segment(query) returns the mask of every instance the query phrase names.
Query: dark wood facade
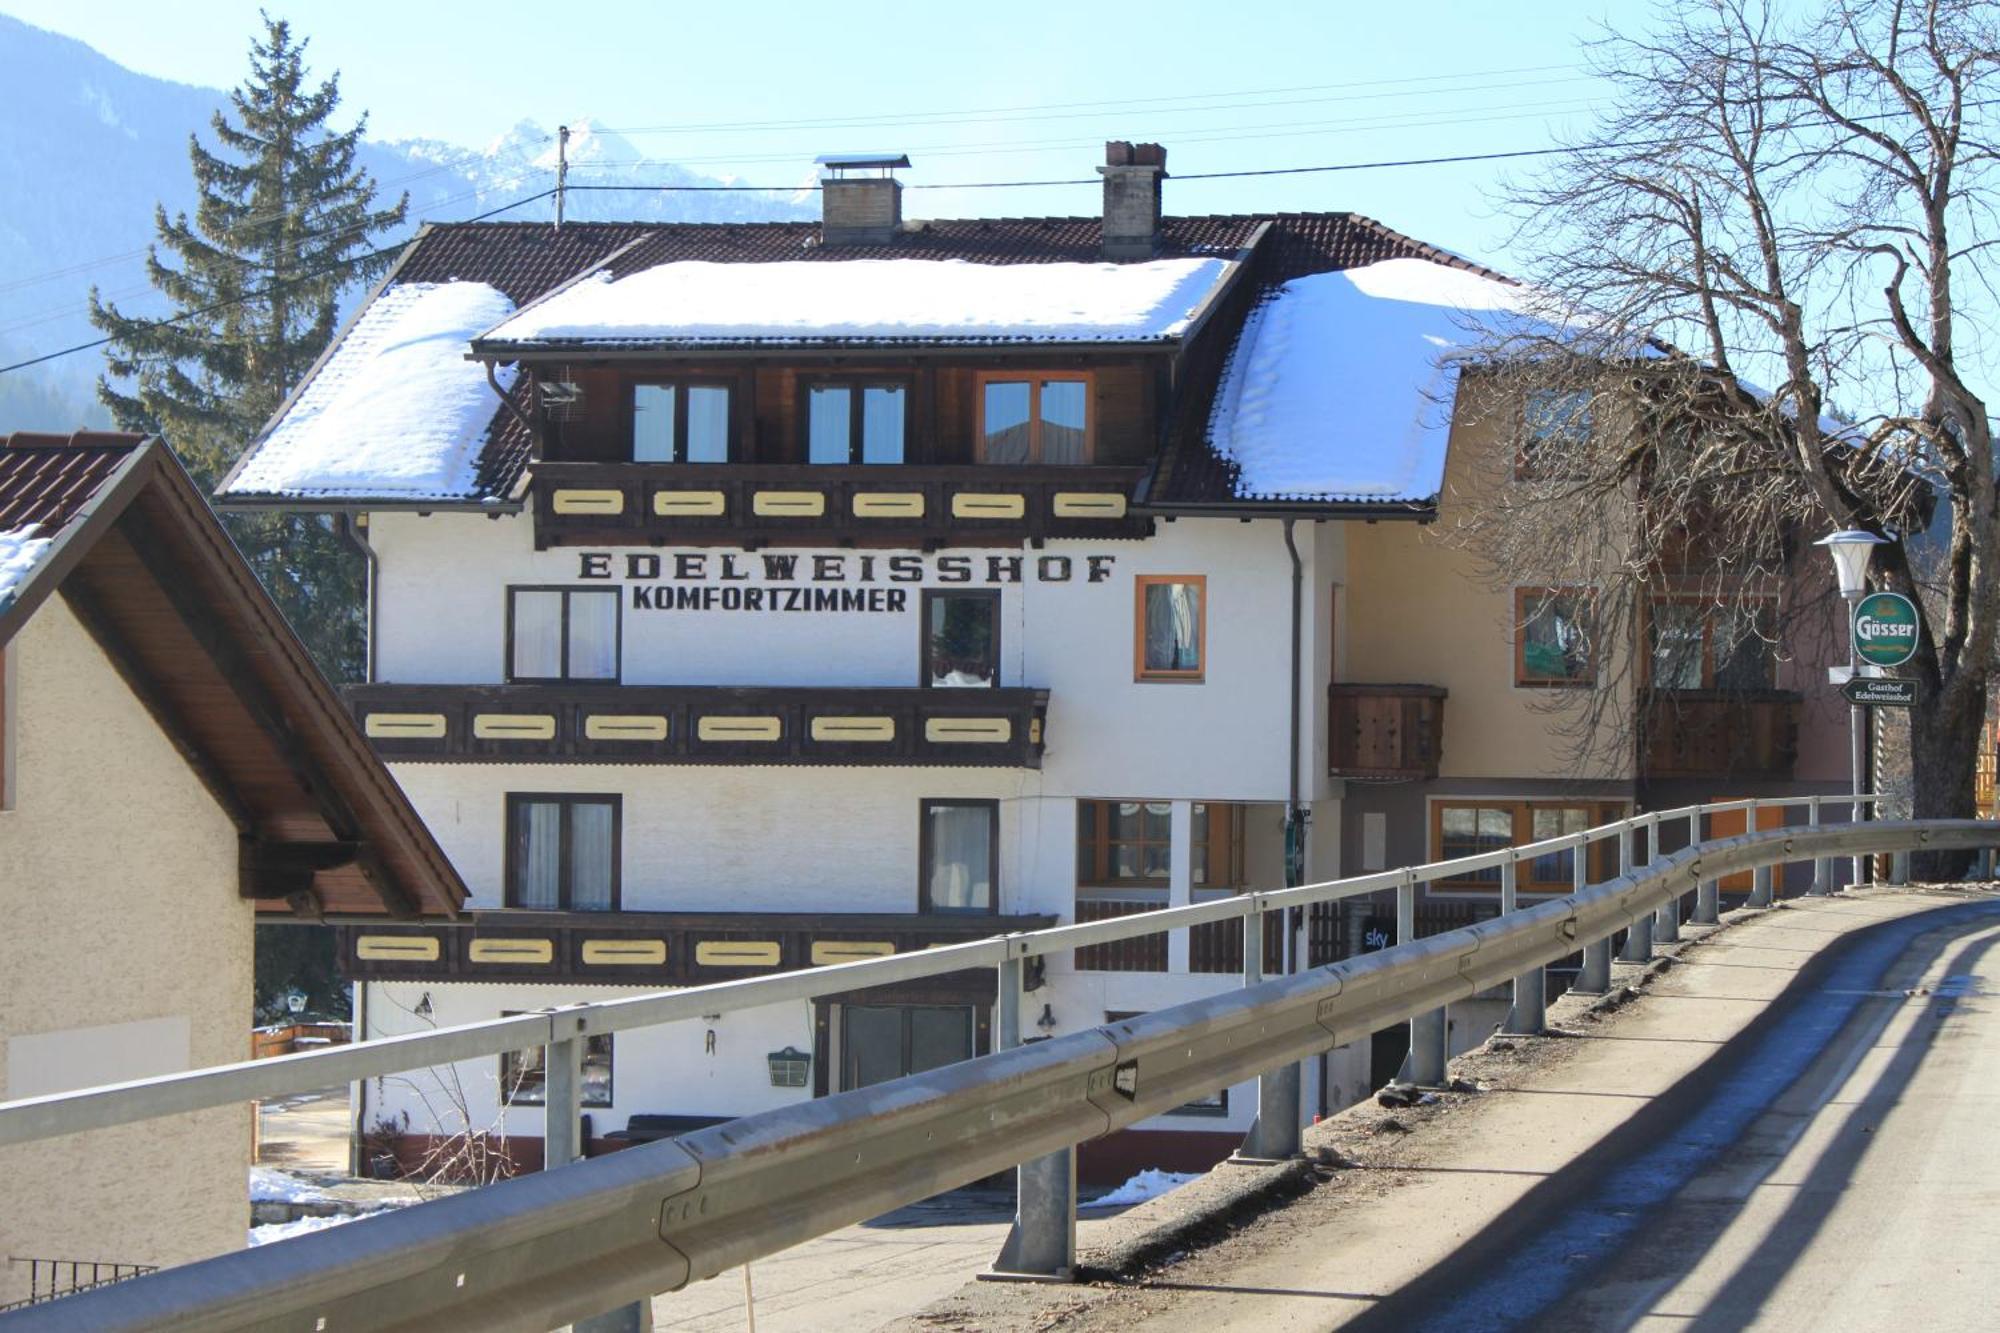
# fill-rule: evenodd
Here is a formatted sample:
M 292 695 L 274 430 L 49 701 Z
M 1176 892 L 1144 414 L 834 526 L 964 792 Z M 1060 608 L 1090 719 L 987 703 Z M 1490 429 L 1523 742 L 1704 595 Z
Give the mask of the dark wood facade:
M 339 927 L 336 938 L 341 969 L 349 979 L 445 982 L 524 981 L 660 987 L 699 985 L 908 952 L 1054 926 L 1053 915 L 927 914 L 543 912 L 476 912 L 469 927 Z
M 1330 775 L 1339 778 L 1426 780 L 1437 778 L 1441 759 L 1445 688 L 1429 685 L 1333 683 L 1328 688 L 1328 746 Z
M 1803 695 L 1793 691 L 1653 690 L 1642 695 L 1639 765 L 1641 779 L 1682 778 L 1746 778 L 1790 780 L 1797 759 Z
M 1044 748 L 1048 690 L 1012 687 L 980 689 L 653 686 L 564 683 L 501 685 L 356 685 L 343 691 L 355 719 L 383 758 L 466 762 L 913 765 L 1039 768 Z

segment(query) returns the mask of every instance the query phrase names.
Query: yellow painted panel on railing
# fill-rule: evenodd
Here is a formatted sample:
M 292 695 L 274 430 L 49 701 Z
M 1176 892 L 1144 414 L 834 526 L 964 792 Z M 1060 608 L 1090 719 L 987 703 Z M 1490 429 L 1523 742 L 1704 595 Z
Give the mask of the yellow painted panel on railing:
M 819 966 L 852 961 L 859 959 L 892 955 L 897 951 L 892 941 L 814 941 L 811 947 L 810 957 L 812 965 Z
M 436 961 L 440 955 L 440 941 L 433 937 L 363 935 L 357 938 L 355 948 L 357 959 L 381 961 Z
M 820 716 L 812 719 L 810 733 L 813 740 L 819 742 L 892 742 L 896 733 L 895 720 L 890 717 Z
M 1025 516 L 1025 497 L 1018 494 L 980 493 L 964 492 L 952 496 L 952 515 L 964 519 L 1019 519 Z
M 443 713 L 368 713 L 364 723 L 365 736 L 378 739 L 442 739 L 447 733 L 447 720 Z
M 725 492 L 712 490 L 660 490 L 653 493 L 652 506 L 655 516 L 669 517 L 721 516 L 727 511 Z
M 781 963 L 781 947 L 776 941 L 703 941 L 696 944 L 695 960 L 698 965 L 717 967 L 775 967 Z
M 587 739 L 601 741 L 628 741 L 657 742 L 666 740 L 669 733 L 669 718 L 658 715 L 594 715 L 585 718 L 584 734 Z
M 933 718 L 925 720 L 925 739 L 934 743 L 1004 743 L 1012 738 L 1011 720 L 1004 718 Z
M 553 960 L 553 941 L 545 939 L 483 939 L 470 942 L 468 959 L 475 963 L 500 964 L 547 964 Z
M 872 518 L 921 518 L 925 511 L 925 498 L 922 492 L 905 493 L 856 493 L 852 499 L 852 511 L 857 517 Z
M 554 715 L 481 714 L 474 716 L 473 733 L 476 739 L 497 740 L 547 741 L 554 738 L 556 726 Z
M 815 491 L 759 491 L 752 496 L 753 511 L 757 516 L 776 517 L 816 517 L 824 515 L 826 506 L 825 494 Z
M 1122 518 L 1127 512 L 1127 498 L 1120 493 L 1060 492 L 1053 496 L 1052 511 L 1056 517 L 1079 518 Z
M 775 716 L 704 716 L 697 721 L 697 738 L 705 742 L 751 741 L 756 742 L 775 742 L 782 738 L 782 719 Z
M 588 965 L 627 966 L 664 964 L 667 956 L 667 943 L 660 939 L 629 939 L 625 940 L 590 940 L 583 943 L 581 950 L 582 963 Z
M 560 489 L 553 492 L 551 506 L 554 513 L 561 515 L 612 515 L 623 513 L 624 497 L 622 491 L 606 489 Z

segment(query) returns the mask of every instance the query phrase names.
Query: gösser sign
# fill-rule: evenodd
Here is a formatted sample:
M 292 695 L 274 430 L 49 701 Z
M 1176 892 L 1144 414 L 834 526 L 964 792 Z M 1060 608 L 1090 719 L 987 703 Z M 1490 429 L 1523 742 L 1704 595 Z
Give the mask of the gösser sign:
M 1876 666 L 1891 667 L 1903 664 L 1914 656 L 1917 645 L 1918 613 L 1913 603 L 1901 594 L 1878 591 L 1857 601 L 1852 622 L 1853 647 L 1861 660 Z

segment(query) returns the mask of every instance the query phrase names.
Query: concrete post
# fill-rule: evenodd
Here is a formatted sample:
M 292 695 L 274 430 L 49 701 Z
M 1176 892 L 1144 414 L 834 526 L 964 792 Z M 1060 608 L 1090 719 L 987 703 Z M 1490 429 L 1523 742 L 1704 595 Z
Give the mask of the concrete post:
M 1654 923 L 1654 942 L 1677 942 L 1681 936 L 1679 931 L 1682 895 L 1670 895 L 1656 911 Z M 1648 863 L 1657 862 L 1661 856 L 1660 844 L 1661 824 L 1658 817 L 1654 817 L 1648 832 Z M 1693 842 L 1699 843 L 1699 813 L 1693 819 L 1695 834 Z
M 1031 1281 L 1071 1281 L 1075 1265 L 1075 1150 L 1065 1149 L 1017 1166 L 1017 1205 L 1012 1227 L 992 1271 L 982 1277 Z M 997 967 L 996 1042 L 998 1049 L 1010 1049 L 1021 1044 L 1024 961 L 1017 957 L 1003 962 Z
M 1813 878 L 1810 892 L 1814 895 L 1824 895 L 1832 893 L 1832 858 L 1822 856 L 1813 861 Z M 1809 799 L 1809 826 L 1816 828 L 1821 824 L 1821 800 L 1817 795 Z
M 1512 985 L 1512 1007 L 1503 1028 L 1504 1032 L 1514 1035 L 1543 1035 L 1546 1030 L 1546 991 L 1545 968 L 1535 968 L 1514 978 Z M 1510 859 L 1501 866 L 1502 876 L 1500 894 L 1502 915 L 1510 914 L 1518 909 L 1518 861 Z
M 1572 993 L 1590 995 L 1607 994 L 1610 988 L 1611 964 L 1611 940 L 1607 937 L 1597 941 L 1585 943 L 1581 951 L 1581 968 L 1577 979 L 1572 988 Z M 1587 844 L 1573 852 L 1573 889 L 1579 891 L 1587 887 L 1591 846 Z
M 1625 944 L 1619 955 L 1620 961 L 1631 963 L 1646 963 L 1652 958 L 1652 915 L 1647 915 L 1632 923 L 1628 929 Z M 1629 875 L 1635 867 L 1634 854 L 1633 821 L 1627 820 L 1621 826 L 1619 836 L 1620 875 Z
M 1709 925 L 1717 924 L 1719 920 L 1719 883 L 1713 878 L 1702 878 L 1698 884 L 1694 911 L 1690 923 Z M 1702 814 L 1698 809 L 1690 817 L 1690 847 L 1697 846 L 1702 842 Z
M 1448 1057 L 1447 1011 L 1440 1008 L 1417 1016 L 1410 1021 L 1410 1049 L 1397 1081 L 1421 1087 L 1439 1087 L 1445 1083 Z M 1416 938 L 1414 921 L 1416 885 L 1415 876 L 1406 874 L 1404 881 L 1397 889 L 1398 944 L 1408 943 Z

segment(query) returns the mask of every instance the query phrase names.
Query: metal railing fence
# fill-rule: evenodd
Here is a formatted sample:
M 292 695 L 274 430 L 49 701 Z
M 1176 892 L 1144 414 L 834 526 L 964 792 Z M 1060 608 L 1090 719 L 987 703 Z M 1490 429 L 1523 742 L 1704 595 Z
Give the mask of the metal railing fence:
M 713 1128 L 123 1283 L 9 1316 L 20 1328 L 409 1330 L 546 1329 L 652 1296 L 1023 1162 L 1016 1255 L 1053 1250 L 1048 1168 L 1083 1140 L 1131 1125 L 1213 1090 L 1422 1015 L 1645 923 L 1718 877 L 1793 861 L 1869 853 L 1986 848 L 2000 844 L 2000 825 L 1968 820 L 1793 827 L 1695 843 L 1576 892 L 1490 920 L 1282 978 L 1249 976 L 1261 952 L 1247 946 L 1244 988 L 921 1074 L 740 1119 Z M 1002 987 L 1002 1032 L 1019 1039 L 1019 990 Z M 1626 836 L 1653 817 L 1620 822 Z M 1397 871 L 1397 888 L 1412 883 L 1416 871 Z

